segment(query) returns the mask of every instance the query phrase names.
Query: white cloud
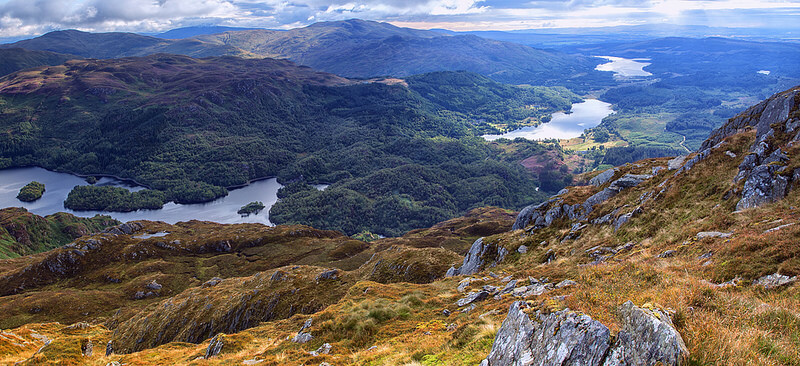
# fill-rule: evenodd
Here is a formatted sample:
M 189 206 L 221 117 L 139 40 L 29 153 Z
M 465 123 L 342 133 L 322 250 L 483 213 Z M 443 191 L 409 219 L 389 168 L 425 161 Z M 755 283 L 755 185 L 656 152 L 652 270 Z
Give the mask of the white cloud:
M 456 30 L 483 29 L 512 29 L 546 27 L 600 26 L 611 25 L 636 24 L 652 21 L 665 21 L 687 24 L 710 22 L 742 22 L 743 16 L 731 16 L 731 12 L 788 15 L 787 10 L 800 11 L 800 0 L 787 1 L 775 0 L 0 0 L 0 37 L 40 34 L 49 30 L 73 28 L 91 31 L 154 31 L 183 26 L 201 24 L 213 24 L 279 28 L 298 27 L 317 21 L 358 18 L 391 22 L 400 25 L 424 28 L 448 28 Z M 746 24 L 756 26 L 770 19 L 766 18 L 753 20 Z M 738 26 L 733 24 L 704 24 Z

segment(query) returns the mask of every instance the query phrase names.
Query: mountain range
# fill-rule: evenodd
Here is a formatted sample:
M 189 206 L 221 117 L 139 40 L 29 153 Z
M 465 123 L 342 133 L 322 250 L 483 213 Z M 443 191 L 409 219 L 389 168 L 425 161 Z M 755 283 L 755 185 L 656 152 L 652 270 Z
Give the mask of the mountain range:
M 595 83 L 608 82 L 609 74 L 593 71 L 599 60 L 542 50 L 516 44 L 491 40 L 469 35 L 453 36 L 436 32 L 401 28 L 385 23 L 357 20 L 344 21 L 315 23 L 307 27 L 283 31 L 261 29 L 232 31 L 183 39 L 165 39 L 130 33 L 89 33 L 72 30 L 52 32 L 39 37 L 0 46 L 0 48 L 20 48 L 69 54 L 89 58 L 113 58 L 168 53 L 200 57 L 230 55 L 244 57 L 262 57 L 285 58 L 302 65 L 348 77 L 406 76 L 435 71 L 470 71 L 491 77 L 496 81 L 538 85 L 564 85 L 564 81 L 577 86 L 586 86 L 590 80 Z

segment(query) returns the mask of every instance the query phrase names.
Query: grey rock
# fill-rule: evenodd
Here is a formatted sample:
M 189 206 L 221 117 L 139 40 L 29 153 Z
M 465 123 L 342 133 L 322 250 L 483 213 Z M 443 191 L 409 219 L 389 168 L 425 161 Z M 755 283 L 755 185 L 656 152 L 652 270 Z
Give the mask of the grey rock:
M 618 253 L 628 251 L 634 248 L 636 244 L 633 242 L 628 242 L 619 246 L 618 246 L 614 249 L 615 253 Z
M 478 238 L 473 244 L 463 260 L 462 266 L 457 269 L 452 267 L 447 271 L 446 276 L 465 275 L 470 275 L 476 273 L 486 266 L 491 267 L 502 261 L 508 253 L 506 249 L 494 243 L 483 244 L 483 238 Z M 492 259 L 491 263 L 485 263 L 485 259 Z
M 604 171 L 591 179 L 588 183 L 596 187 L 599 187 L 610 181 L 617 172 L 617 168 L 613 168 Z
M 703 254 L 698 257 L 698 259 L 703 260 L 709 259 L 715 254 L 712 252 L 708 252 L 704 254 Z
M 304 324 L 298 332 L 299 333 L 304 331 L 312 326 L 313 322 L 313 318 L 308 318 L 304 323 Z
M 211 340 L 206 350 L 205 355 L 205 360 L 215 356 L 219 354 L 223 348 L 224 344 L 223 338 L 221 334 L 216 334 Z
M 462 307 L 477 301 L 482 301 L 486 299 L 490 296 L 490 292 L 485 290 L 475 291 L 471 292 L 463 298 L 458 300 L 456 303 L 459 307 Z
M 622 321 L 622 326 L 616 341 L 603 365 L 608 366 L 637 365 L 654 365 L 658 363 L 669 366 L 680 365 L 688 354 L 686 345 L 672 323 L 669 314 L 657 309 L 643 309 L 635 306 L 632 302 L 628 301 L 621 306 L 619 310 Z
M 789 182 L 787 177 L 782 175 L 776 174 L 785 167 L 777 165 L 761 165 L 754 168 L 746 179 L 742 193 L 742 197 L 736 206 L 736 210 L 740 210 L 757 207 L 764 204 L 774 202 L 783 198 L 787 193 Z
M 310 333 L 300 332 L 291 339 L 292 342 L 302 344 L 306 343 L 312 340 L 314 338 L 313 337 Z
M 668 168 L 661 166 L 656 166 L 651 169 L 651 175 L 655 176 L 655 175 Z
M 674 257 L 676 253 L 676 251 L 674 250 L 667 250 L 661 253 L 662 254 L 657 255 L 657 258 L 667 258 Z
M 317 350 L 309 352 L 313 356 L 318 356 L 324 354 L 329 354 L 332 348 L 332 346 L 328 343 L 324 343 L 324 344 L 320 346 Z
M 687 160 L 677 171 L 674 175 L 676 176 L 684 172 L 689 171 L 697 163 L 709 156 L 711 152 L 711 148 L 707 148 L 697 152 L 692 158 Z
M 557 196 L 559 196 L 567 194 L 570 191 L 566 188 L 564 188 L 560 190 L 556 195 Z
M 680 168 L 686 159 L 687 157 L 686 155 L 682 155 L 670 160 L 668 163 L 668 169 L 671 170 L 675 170 Z
M 730 151 L 725 151 L 725 154 L 730 157 L 732 158 L 736 158 L 737 156 L 736 154 Z
M 217 277 L 212 277 L 214 278 L 210 279 L 202 284 L 202 287 L 205 288 L 213 287 L 217 285 L 223 281 L 221 278 Z
M 522 302 L 515 302 L 511 307 L 507 316 L 497 334 L 491 351 L 485 362 L 490 366 L 509 365 L 513 366 L 522 365 L 600 365 L 609 347 L 610 335 L 608 328 L 587 316 L 564 310 L 545 316 L 537 315 L 537 322 L 532 321 L 522 310 L 526 305 Z
M 151 282 L 146 285 L 146 288 L 154 291 L 158 291 L 158 290 L 162 289 L 163 286 L 162 285 L 157 283 L 156 280 L 152 280 L 152 282 Z
M 109 340 L 106 346 L 105 356 L 110 356 L 114 351 L 113 347 L 112 342 L 113 341 Z
M 82 342 L 81 347 L 81 352 L 83 356 L 87 357 L 91 357 L 93 353 L 93 344 L 91 340 L 92 339 L 86 339 Z
M 787 227 L 794 225 L 796 223 L 789 223 L 787 224 L 782 225 L 769 229 L 768 229 L 763 232 L 764 234 L 773 232 L 778 231 Z
M 797 281 L 797 276 L 790 277 L 788 276 L 782 275 L 776 272 L 777 273 L 769 275 L 756 279 L 753 283 L 754 285 L 763 287 L 765 289 L 772 289 L 793 283 Z
M 517 280 L 510 280 L 506 285 L 500 292 L 500 294 L 504 294 L 511 293 L 515 288 L 518 282 Z
M 332 280 L 337 278 L 338 270 L 336 269 L 330 269 L 332 270 L 325 271 L 317 275 L 315 279 L 316 281 L 325 280 Z
M 520 245 L 517 250 L 518 253 L 523 254 L 527 253 L 528 249 L 528 247 L 524 245 Z
M 639 175 L 631 174 L 626 174 L 620 178 L 616 180 L 612 183 L 611 188 L 614 189 L 620 190 L 624 188 L 634 187 L 651 178 L 651 175 L 643 174 Z
M 571 280 L 566 279 L 562 281 L 555 285 L 555 288 L 559 289 L 576 285 L 578 284 L 576 282 Z
M 444 309 L 442 312 L 443 315 L 445 316 L 449 316 L 451 315 L 451 311 L 447 309 Z
M 732 236 L 732 233 L 726 233 L 714 231 L 711 231 L 707 232 L 700 232 L 696 235 L 697 239 L 712 238 L 728 238 Z
M 469 285 L 473 279 L 471 278 L 467 278 L 459 282 L 459 283 L 457 287 L 458 292 L 464 292 Z

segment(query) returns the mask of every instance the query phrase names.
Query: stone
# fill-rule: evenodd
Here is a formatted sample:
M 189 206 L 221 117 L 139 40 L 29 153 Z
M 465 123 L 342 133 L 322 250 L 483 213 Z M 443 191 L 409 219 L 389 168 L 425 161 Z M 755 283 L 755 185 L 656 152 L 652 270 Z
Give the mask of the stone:
M 675 170 L 680 168 L 686 159 L 687 157 L 686 155 L 682 155 L 668 161 L 668 170 Z
M 555 285 L 555 288 L 559 289 L 576 285 L 578 284 L 576 282 L 571 280 L 566 279 L 562 281 Z
M 730 157 L 732 158 L 736 158 L 737 156 L 736 154 L 730 151 L 725 151 L 725 154 Z
M 457 287 L 458 292 L 464 292 L 469 285 L 473 279 L 471 278 L 467 278 L 463 280 L 462 280 Z
M 113 342 L 109 340 L 106 346 L 106 350 L 105 354 L 106 356 L 110 356 L 114 351 L 112 343 Z
M 93 353 L 93 344 L 91 340 L 92 339 L 86 339 L 82 342 L 81 347 L 81 352 L 83 356 L 87 357 L 91 357 Z
M 517 280 L 510 280 L 506 285 L 500 292 L 500 294 L 504 294 L 511 293 L 515 288 L 518 282 Z
M 151 282 L 146 285 L 146 288 L 152 290 L 157 291 L 161 289 L 162 289 L 163 286 L 162 285 L 157 283 L 156 280 L 152 280 Z
M 781 199 L 787 194 L 789 183 L 788 178 L 777 173 L 785 167 L 778 165 L 759 165 L 754 168 L 747 177 L 742 192 L 742 197 L 736 206 L 736 211 L 740 210 L 757 207 L 767 203 L 771 203 Z
M 657 255 L 657 258 L 669 258 L 675 256 L 676 252 L 675 250 L 667 250 L 661 253 L 662 254 Z
M 336 269 L 330 269 L 332 270 L 325 271 L 316 276 L 315 280 L 317 281 L 324 280 L 332 280 L 337 278 L 338 270 Z
M 600 187 L 609 181 L 617 172 L 617 168 L 611 168 L 613 169 L 608 169 L 599 174 L 591 179 L 588 183 L 596 187 Z
M 614 249 L 615 253 L 625 252 L 630 250 L 634 248 L 636 244 L 633 242 L 628 242 L 619 246 L 618 246 Z
M 537 314 L 535 322 L 523 310 L 526 306 L 524 302 L 516 302 L 511 305 L 508 315 L 498 331 L 491 351 L 484 364 L 490 366 L 555 365 L 600 365 L 609 347 L 610 333 L 607 327 L 585 315 L 580 315 L 567 309 L 544 316 Z
M 659 309 L 653 308 L 641 308 L 634 305 L 631 301 L 627 301 L 618 309 L 622 320 L 622 326 L 615 343 L 602 366 L 643 365 L 654 365 L 658 363 L 669 366 L 679 365 L 688 355 L 688 350 L 682 338 L 675 328 L 668 314 Z
M 478 272 L 485 266 L 493 266 L 502 261 L 508 253 L 506 249 L 493 243 L 488 243 L 484 244 L 483 238 L 478 238 L 473 244 L 463 260 L 462 266 L 457 269 L 453 267 L 446 272 L 446 277 L 458 275 L 470 275 Z M 490 259 L 494 262 L 487 264 L 485 263 L 485 259 Z
M 483 290 L 479 291 L 474 291 L 469 293 L 466 297 L 460 299 L 455 303 L 460 307 L 462 307 L 477 301 L 483 301 L 491 295 L 489 291 Z
M 450 316 L 451 314 L 450 310 L 446 309 L 445 308 L 442 312 L 443 315 L 446 316 Z
M 707 232 L 699 232 L 696 236 L 697 239 L 714 238 L 728 238 L 732 236 L 732 233 L 726 233 L 714 231 L 711 231 Z
M 242 364 L 245 365 L 256 365 L 261 363 L 265 361 L 263 360 L 257 359 L 253 358 L 255 359 L 246 360 L 242 361 Z
M 202 287 L 205 288 L 213 287 L 217 285 L 221 282 L 222 282 L 222 279 L 218 277 L 213 277 L 213 278 L 207 281 L 202 284 Z
M 797 281 L 797 276 L 790 277 L 785 275 L 782 275 L 776 272 L 776 273 L 758 278 L 752 283 L 756 286 L 760 286 L 767 290 L 777 288 L 783 286 L 788 285 Z
M 523 254 L 527 253 L 528 249 L 528 247 L 524 245 L 520 245 L 517 250 L 518 253 Z
M 300 332 L 292 338 L 291 341 L 295 343 L 303 344 L 308 342 L 312 340 L 314 338 L 313 337 L 310 333 Z
M 688 355 L 687 349 L 680 335 L 675 329 L 668 314 L 658 309 L 637 307 L 629 301 L 622 305 L 619 310 L 622 327 L 613 345 L 609 330 L 606 326 L 586 315 L 576 313 L 566 309 L 546 315 L 539 312 L 530 317 L 525 311 L 527 303 L 519 301 L 512 304 L 506 317 L 497 333 L 491 350 L 487 358 L 480 363 L 485 366 L 578 365 L 594 366 L 649 365 L 663 364 L 669 366 L 679 365 Z
M 208 359 L 217 355 L 222 351 L 224 344 L 224 337 L 222 333 L 219 333 L 212 338 L 206 350 L 205 355 L 205 359 Z
M 324 354 L 329 354 L 332 348 L 332 347 L 329 343 L 325 343 L 316 350 L 309 353 L 313 356 L 318 356 Z
M 651 178 L 651 175 L 644 174 L 640 175 L 630 174 L 626 174 L 615 181 L 611 184 L 610 188 L 614 189 L 618 191 L 624 188 L 628 188 L 637 186 L 643 182 Z

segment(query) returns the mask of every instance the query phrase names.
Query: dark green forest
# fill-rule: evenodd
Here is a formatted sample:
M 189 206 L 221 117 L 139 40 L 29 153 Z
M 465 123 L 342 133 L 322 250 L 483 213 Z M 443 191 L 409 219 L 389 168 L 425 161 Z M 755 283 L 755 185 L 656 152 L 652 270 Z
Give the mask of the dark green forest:
M 152 190 L 128 194 L 91 186 L 72 192 L 66 206 L 75 209 L 127 210 L 156 207 L 165 202 L 204 202 L 227 194 L 226 187 L 244 184 L 257 177 L 276 176 L 282 184 L 332 184 L 326 191 L 289 190 L 271 212 L 273 223 L 302 223 L 353 234 L 364 230 L 394 236 L 413 228 L 426 227 L 477 206 L 495 205 L 516 209 L 545 198 L 548 193 L 536 191 L 535 187 L 563 186 L 568 173 L 536 177 L 477 136 L 487 131 L 487 121 L 515 122 L 523 119 L 544 117 L 569 105 L 577 96 L 562 88 L 516 87 L 500 84 L 480 75 L 463 72 L 427 74 L 408 78 L 408 86 L 354 82 L 274 59 L 247 60 L 230 57 L 200 59 L 171 55 L 158 55 L 141 58 L 72 61 L 65 66 L 43 68 L 39 75 L 11 76 L 0 80 L 0 124 L 6 133 L 0 135 L 0 155 L 11 160 L 10 166 L 35 166 L 84 174 L 109 174 L 136 180 Z M 18 92 L 32 77 L 36 83 L 31 92 Z M 544 153 L 545 148 L 536 144 L 530 154 Z

